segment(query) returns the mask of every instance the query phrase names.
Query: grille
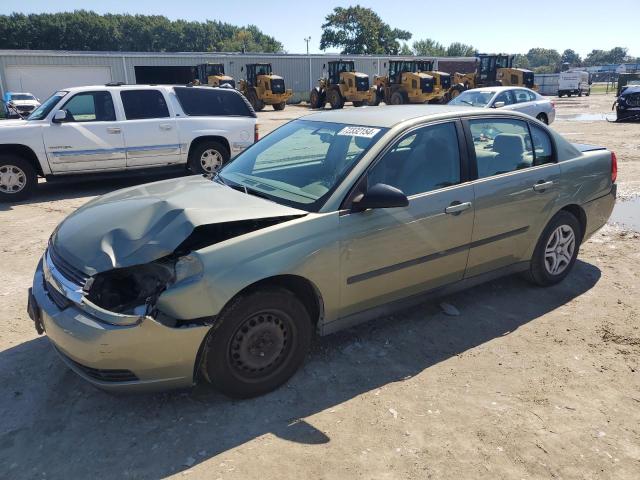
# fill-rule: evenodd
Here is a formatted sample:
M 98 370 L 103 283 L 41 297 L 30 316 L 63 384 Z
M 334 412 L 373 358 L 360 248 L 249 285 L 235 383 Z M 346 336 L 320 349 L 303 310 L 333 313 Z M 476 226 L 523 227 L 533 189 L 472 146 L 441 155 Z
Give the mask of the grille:
M 368 91 L 369 89 L 369 78 L 367 77 L 357 77 L 356 80 L 356 87 L 357 91 Z
M 89 277 L 89 276 L 66 261 L 56 252 L 52 245 L 50 245 L 48 250 L 52 263 L 60 273 L 70 281 L 83 288 L 85 284 Z
M 433 92 L 434 86 L 433 78 L 421 78 L 420 84 L 421 90 L 424 93 L 429 93 Z
M 17 106 L 15 107 L 18 111 L 25 112 L 30 112 L 35 108 L 32 106 Z
M 635 93 L 630 95 L 626 96 L 626 100 L 627 104 L 631 107 L 640 107 L 640 93 Z
M 451 76 L 448 74 L 440 74 L 440 79 L 441 85 L 444 90 L 448 90 L 451 86 Z
M 46 292 L 49 297 L 56 305 L 59 309 L 63 310 L 68 307 L 71 303 L 67 298 L 53 287 L 48 282 L 44 281 L 44 287 Z
M 281 94 L 285 93 L 285 86 L 284 79 L 272 79 L 271 82 L 271 91 L 275 94 Z
M 121 369 L 97 369 L 85 366 L 73 360 L 59 350 L 58 348 L 57 350 L 59 354 L 89 377 L 102 382 L 130 382 L 139 380 L 135 374 L 129 370 Z

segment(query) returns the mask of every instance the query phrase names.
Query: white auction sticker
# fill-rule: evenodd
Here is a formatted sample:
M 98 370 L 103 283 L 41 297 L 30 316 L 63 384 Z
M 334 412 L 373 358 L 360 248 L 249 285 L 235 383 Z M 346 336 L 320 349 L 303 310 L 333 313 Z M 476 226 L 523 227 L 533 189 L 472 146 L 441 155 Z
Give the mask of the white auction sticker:
M 380 130 L 379 128 L 374 128 L 358 126 L 347 126 L 337 133 L 337 135 L 348 136 L 352 136 L 370 138 L 374 137 Z

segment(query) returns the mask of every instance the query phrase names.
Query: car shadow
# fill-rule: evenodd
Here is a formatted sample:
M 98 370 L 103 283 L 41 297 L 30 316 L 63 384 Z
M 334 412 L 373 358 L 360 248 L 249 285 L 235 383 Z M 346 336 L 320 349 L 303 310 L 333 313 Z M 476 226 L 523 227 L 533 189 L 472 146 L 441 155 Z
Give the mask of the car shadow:
M 393 382 L 403 382 L 439 363 L 499 337 L 507 335 L 587 292 L 598 282 L 602 272 L 595 266 L 579 260 L 570 275 L 561 284 L 545 289 L 532 286 L 518 277 L 497 280 L 448 297 L 446 301 L 459 308 L 460 316 L 445 316 L 433 301 L 315 341 L 310 357 L 300 371 L 284 387 L 258 398 L 241 401 L 230 400 L 206 386 L 199 386 L 191 391 L 151 395 L 113 396 L 93 388 L 63 366 L 45 338 L 37 338 L 0 353 L 0 380 L 3 384 L 0 441 L 0 477 L 13 478 L 12 472 L 35 472 L 33 477 L 46 478 L 88 478 L 97 471 L 107 477 L 160 478 L 186 470 L 192 466 L 264 435 L 274 435 L 292 442 L 315 445 L 331 442 L 330 436 L 313 426 L 312 416 Z
M 125 173 L 89 177 L 85 176 L 69 177 L 49 182 L 42 180 L 38 183 L 38 187 L 29 199 L 18 202 L 0 202 L 0 211 L 8 211 L 19 205 L 27 205 L 44 203 L 53 201 L 68 200 L 102 195 L 120 189 L 152 182 L 185 176 L 191 174 L 185 168 L 171 168 L 157 171 L 149 171 L 124 174 Z

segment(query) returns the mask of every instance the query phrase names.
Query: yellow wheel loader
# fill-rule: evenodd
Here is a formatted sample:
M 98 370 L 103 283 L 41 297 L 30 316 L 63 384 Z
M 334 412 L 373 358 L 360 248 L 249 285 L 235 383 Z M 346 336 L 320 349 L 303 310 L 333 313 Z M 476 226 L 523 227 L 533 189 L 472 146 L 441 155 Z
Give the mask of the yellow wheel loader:
M 201 85 L 207 85 L 215 87 L 226 85 L 235 89 L 235 82 L 232 77 L 225 75 L 224 64 L 222 63 L 208 63 L 206 64 L 199 64 L 196 68 L 196 80 Z
M 280 76 L 276 75 L 272 73 L 272 67 L 270 63 L 246 64 L 246 80 L 240 80 L 238 83 L 238 90 L 245 95 L 253 107 L 255 111 L 259 111 L 263 110 L 265 105 L 272 105 L 274 110 L 284 110 L 286 106 L 286 102 L 293 94 L 291 89 L 286 89 L 284 79 Z
M 440 103 L 451 85 L 450 75 L 444 72 L 433 71 L 433 62 L 422 60 L 388 60 L 388 75 L 376 76 L 374 81 L 376 90 L 376 96 L 375 105 L 383 101 L 389 105 L 395 105 L 409 103 Z
M 458 94 L 467 89 L 491 86 L 519 86 L 529 88 L 533 90 L 538 90 L 538 88 L 534 83 L 534 73 L 530 70 L 513 67 L 514 55 L 500 54 L 496 55 L 480 54 L 477 59 L 476 68 L 475 72 L 463 74 L 459 73 L 454 73 L 452 85 L 448 93 L 448 99 L 455 98 Z
M 375 89 L 369 86 L 369 79 L 368 75 L 355 71 L 354 61 L 337 60 L 339 61 L 328 61 L 328 77 L 319 79 L 318 84 L 310 93 L 310 105 L 312 109 L 324 108 L 328 101 L 332 109 L 338 109 L 343 108 L 345 102 L 351 101 L 355 107 L 372 104 L 375 102 Z

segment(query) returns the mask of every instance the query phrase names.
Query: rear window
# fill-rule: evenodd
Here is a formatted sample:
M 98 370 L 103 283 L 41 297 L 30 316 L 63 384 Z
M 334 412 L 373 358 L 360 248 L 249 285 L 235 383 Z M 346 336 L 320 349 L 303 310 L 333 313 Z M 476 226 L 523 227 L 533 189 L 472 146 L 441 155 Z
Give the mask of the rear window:
M 127 120 L 147 119 L 160 118 L 165 118 L 170 116 L 164 97 L 160 91 L 156 90 L 125 90 L 120 92 L 125 114 Z
M 230 89 L 211 88 L 174 87 L 174 89 L 180 104 L 186 115 L 191 116 L 239 116 L 256 117 L 252 108 L 242 95 Z

